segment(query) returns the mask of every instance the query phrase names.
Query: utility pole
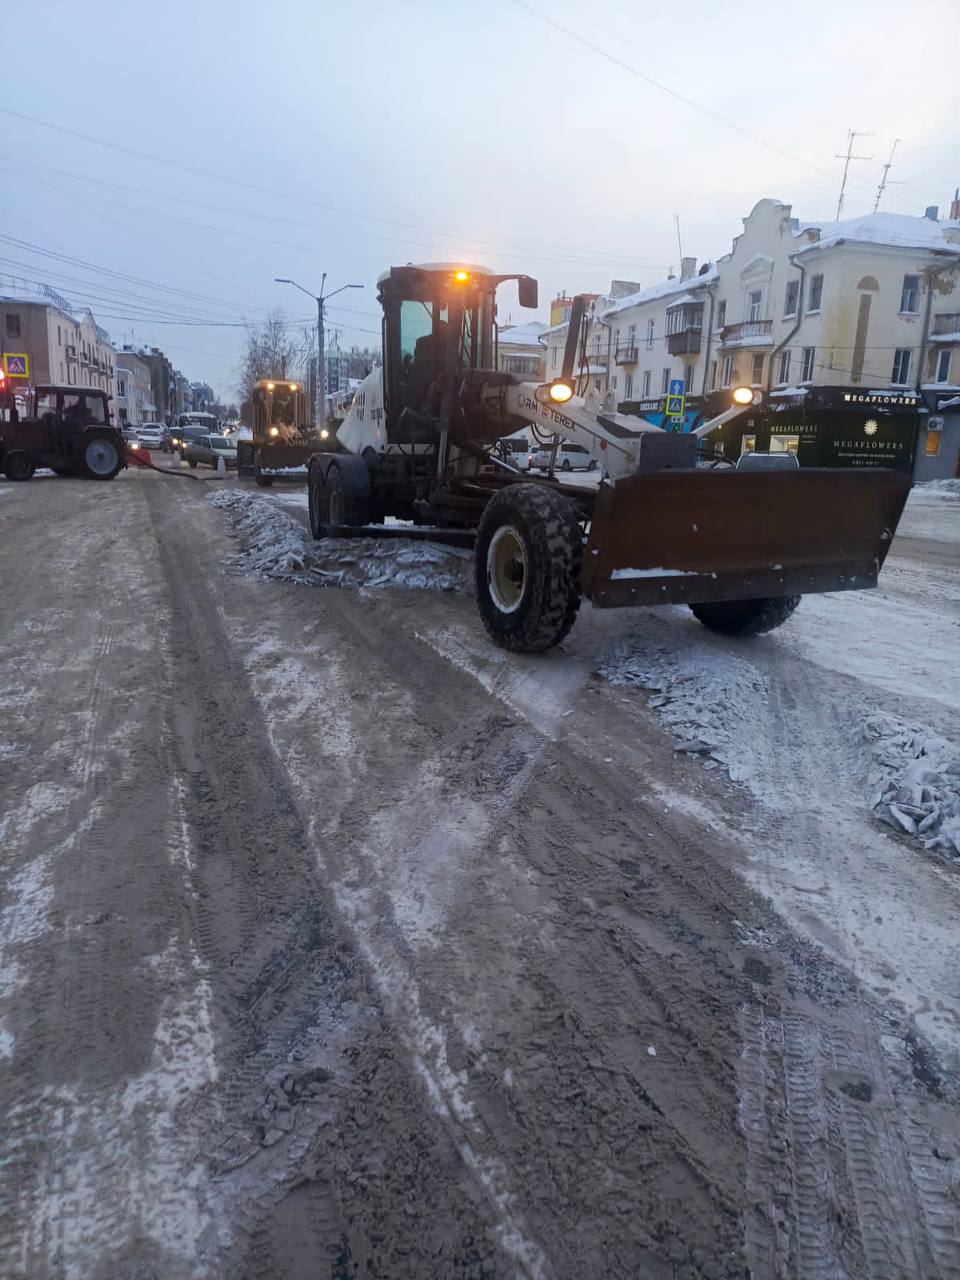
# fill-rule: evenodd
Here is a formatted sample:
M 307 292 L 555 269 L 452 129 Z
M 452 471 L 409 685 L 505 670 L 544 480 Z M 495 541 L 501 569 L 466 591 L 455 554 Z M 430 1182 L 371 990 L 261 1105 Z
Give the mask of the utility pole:
M 317 296 L 292 279 L 286 278 L 275 278 L 275 282 L 289 284 L 313 298 L 317 305 L 317 357 L 318 361 L 315 386 L 315 428 L 318 432 L 322 427 L 325 416 L 326 378 L 324 336 L 324 310 L 326 301 L 347 289 L 363 288 L 361 284 L 347 284 L 329 294 L 324 294 L 326 275 L 325 271 L 321 278 L 321 291 Z
M 839 221 L 844 201 L 848 172 L 851 161 L 872 160 L 873 156 L 861 156 L 853 154 L 853 146 L 855 138 L 859 136 L 872 136 L 871 134 L 850 130 L 848 134 L 848 147 L 846 153 L 837 154 L 834 158 L 845 160 L 835 221 Z
M 894 140 L 888 160 L 884 163 L 882 177 L 877 192 L 873 209 L 874 214 L 878 211 L 879 205 L 884 192 L 888 185 L 902 185 L 896 182 L 892 183 L 888 182 L 888 175 L 892 164 L 895 151 L 900 139 L 898 138 Z

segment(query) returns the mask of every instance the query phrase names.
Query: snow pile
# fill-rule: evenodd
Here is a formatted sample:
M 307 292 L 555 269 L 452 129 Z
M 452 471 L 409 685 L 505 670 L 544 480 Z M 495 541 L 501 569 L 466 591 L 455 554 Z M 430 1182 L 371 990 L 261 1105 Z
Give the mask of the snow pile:
M 257 574 L 309 584 L 361 588 L 388 586 L 409 589 L 464 591 L 472 590 L 472 566 L 445 547 L 436 544 L 392 539 L 327 539 L 315 542 L 308 531 L 271 501 L 238 490 L 216 490 L 209 499 L 224 511 L 229 529 L 239 539 L 240 549 L 232 564 L 236 572 Z
M 918 837 L 927 849 L 942 851 L 960 862 L 960 750 L 943 738 L 884 713 L 874 713 L 862 721 L 863 741 L 868 744 L 870 763 L 868 779 L 873 795 L 872 808 L 879 817 L 899 830 Z
M 647 647 L 646 641 L 637 645 L 628 641 L 600 666 L 599 673 L 613 685 L 637 686 L 654 691 L 649 703 L 678 738 L 675 750 L 705 756 L 725 767 L 732 780 L 750 785 L 755 792 L 762 790 L 758 770 L 761 762 L 755 745 L 756 729 L 769 695 L 766 678 L 754 666 L 727 653 L 693 650 L 688 653 Z
M 920 482 L 915 486 L 915 490 L 927 494 L 960 497 L 960 479 L 953 478 Z

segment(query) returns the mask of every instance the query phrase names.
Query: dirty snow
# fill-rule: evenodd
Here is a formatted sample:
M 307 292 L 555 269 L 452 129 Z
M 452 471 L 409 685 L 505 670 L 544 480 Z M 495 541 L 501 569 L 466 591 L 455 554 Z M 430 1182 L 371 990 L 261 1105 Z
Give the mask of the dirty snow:
M 632 636 L 621 642 L 601 664 L 598 672 L 613 685 L 640 687 L 653 693 L 648 702 L 675 737 L 675 751 L 703 757 L 708 768 L 723 767 L 732 780 L 747 787 L 757 800 L 773 811 L 779 807 L 778 786 L 768 767 L 770 745 L 761 727 L 773 719 L 770 675 L 751 659 L 734 656 L 727 648 L 688 642 L 679 627 L 676 647 L 653 646 Z M 860 705 L 840 710 L 851 777 L 859 781 L 849 800 L 853 807 L 869 808 L 882 820 L 922 842 L 925 848 L 956 857 L 960 852 L 960 748 L 922 726 L 907 724 L 897 716 Z M 804 762 L 798 759 L 797 768 L 802 773 Z
M 210 495 L 211 502 L 223 510 L 230 530 L 239 540 L 240 550 L 231 563 L 235 571 L 317 585 L 357 588 L 388 587 L 450 591 L 472 591 L 471 566 L 449 548 L 437 544 L 397 539 L 326 539 L 316 542 L 304 526 L 280 509 L 275 502 L 239 490 L 218 490 Z

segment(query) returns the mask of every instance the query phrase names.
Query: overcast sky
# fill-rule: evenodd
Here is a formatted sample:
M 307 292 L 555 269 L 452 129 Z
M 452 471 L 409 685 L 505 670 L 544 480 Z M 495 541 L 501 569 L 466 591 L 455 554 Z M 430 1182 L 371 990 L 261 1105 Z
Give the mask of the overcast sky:
M 313 319 L 311 300 L 272 280 L 288 275 L 312 290 L 357 282 L 366 286 L 335 299 L 328 314 L 344 345 L 379 344 L 375 278 L 390 263 L 465 259 L 538 276 L 543 303 L 560 290 L 602 292 L 614 277 L 653 283 L 679 259 L 674 215 L 679 213 L 684 253 L 702 260 L 727 252 L 743 218 L 762 196 L 781 198 L 804 221 L 834 216 L 847 128 L 869 131 L 856 150 L 875 158 L 852 165 L 844 216 L 868 212 L 892 141 L 901 140 L 882 209 L 913 214 L 938 203 L 944 216 L 960 176 L 956 51 L 960 44 L 960 6 L 953 0 L 813 0 L 789 6 L 767 2 L 650 4 L 627 0 L 482 0 L 380 0 L 332 4 L 322 0 L 170 0 L 158 7 L 108 0 L 31 0 L 4 55 L 0 106 L 58 127 L 3 114 L 0 150 L 0 289 L 13 277 L 47 281 L 76 304 L 88 303 L 115 340 L 161 345 L 191 380 L 208 380 L 227 399 L 236 388 L 243 323 L 280 306 L 292 321 Z M 500 320 L 529 318 L 507 301 Z

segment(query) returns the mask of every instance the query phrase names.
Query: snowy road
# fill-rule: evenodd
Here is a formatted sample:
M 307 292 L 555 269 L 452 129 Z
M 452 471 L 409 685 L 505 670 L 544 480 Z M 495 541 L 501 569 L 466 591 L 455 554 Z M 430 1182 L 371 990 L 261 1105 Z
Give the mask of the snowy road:
M 0 529 L 20 551 L 0 587 L 9 626 L 0 671 L 6 713 L 0 732 L 2 818 L 0 1271 L 11 1276 L 308 1277 L 830 1277 L 878 1280 L 960 1276 L 960 869 L 928 839 L 948 833 L 960 645 L 960 498 L 915 493 L 879 591 L 806 600 L 786 628 L 749 645 L 709 635 L 682 610 L 583 614 L 562 653 L 517 659 L 487 645 L 458 556 L 315 550 L 303 537 L 303 493 L 279 490 L 214 506 L 207 486 L 135 473 L 103 486 L 54 479 L 3 488 Z M 903 786 L 902 742 L 921 743 L 931 766 L 914 799 L 938 815 L 922 834 L 891 827 L 885 769 Z

